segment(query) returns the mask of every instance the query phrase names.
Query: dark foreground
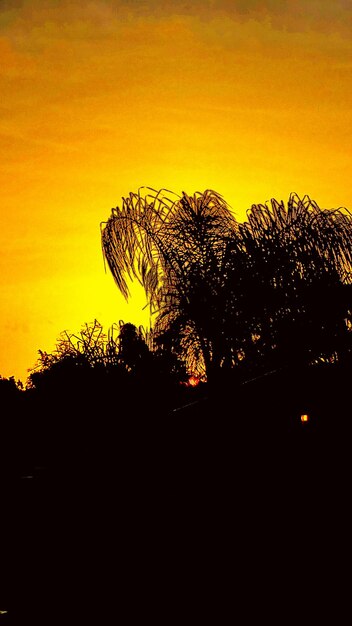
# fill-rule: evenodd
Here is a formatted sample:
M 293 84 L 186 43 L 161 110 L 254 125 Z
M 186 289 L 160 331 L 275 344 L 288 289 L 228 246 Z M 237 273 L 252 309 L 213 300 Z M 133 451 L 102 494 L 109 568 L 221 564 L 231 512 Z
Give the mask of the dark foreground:
M 349 576 L 341 576 L 339 602 L 332 601 L 332 590 L 350 550 L 351 448 L 351 412 L 348 376 L 337 376 L 335 380 L 323 376 L 305 386 L 304 379 L 294 381 L 283 376 L 278 380 L 264 379 L 236 388 L 219 390 L 182 409 L 158 416 L 134 411 L 132 403 L 118 419 L 107 422 L 102 404 L 90 407 L 102 420 L 77 432 L 51 432 L 49 440 L 36 447 L 37 456 L 33 458 L 22 440 L 23 466 L 3 466 L 1 501 L 1 575 L 0 598 L 0 624 L 57 624 L 159 624 L 238 623 L 253 624 L 269 621 L 279 623 L 317 623 L 319 610 L 339 624 L 338 613 L 346 596 L 343 580 L 348 584 Z M 309 422 L 301 423 L 300 414 L 308 413 Z

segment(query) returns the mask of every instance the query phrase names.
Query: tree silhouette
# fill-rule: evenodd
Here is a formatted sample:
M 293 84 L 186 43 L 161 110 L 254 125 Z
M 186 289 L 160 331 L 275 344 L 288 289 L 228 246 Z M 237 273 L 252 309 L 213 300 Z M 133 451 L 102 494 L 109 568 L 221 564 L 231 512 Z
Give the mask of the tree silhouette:
M 152 312 L 156 316 L 155 331 L 157 335 L 163 335 L 165 342 L 170 334 L 183 354 L 191 371 L 206 371 L 208 376 L 218 356 L 217 335 L 219 295 L 222 291 L 228 240 L 235 236 L 237 223 L 227 204 L 219 194 L 210 190 L 190 196 L 183 192 L 182 196 L 165 196 L 164 190 L 156 191 L 149 189 L 145 195 L 131 193 L 128 198 L 123 198 L 122 207 L 114 209 L 108 221 L 102 225 L 102 245 L 104 255 L 118 287 L 126 299 L 130 296 L 126 279 L 136 277 L 144 287 Z
M 245 356 L 278 364 L 297 362 L 308 363 L 318 359 L 329 359 L 341 356 L 350 339 L 349 326 L 352 309 L 352 245 L 352 218 L 347 209 L 323 210 L 307 196 L 302 199 L 291 193 L 287 206 L 272 199 L 270 207 L 263 205 L 254 205 L 247 213 L 247 221 L 239 226 L 239 237 L 233 248 L 232 273 L 229 284 L 233 300 L 236 304 L 237 325 L 247 329 L 247 336 L 243 337 L 243 347 Z M 235 323 L 231 327 L 237 331 Z
M 146 370 L 151 363 L 151 352 L 143 335 L 143 328 L 136 329 L 138 328 L 133 324 L 120 322 L 119 343 L 118 356 L 119 354 L 119 362 L 131 373 L 137 374 Z
M 57 341 L 56 346 L 53 352 L 49 353 L 45 351 L 39 350 L 39 357 L 36 364 L 30 371 L 28 382 L 29 386 L 36 386 L 40 378 L 47 373 L 61 369 L 70 368 L 77 369 L 84 366 L 87 368 L 108 368 L 119 364 L 119 343 L 116 337 L 116 326 L 112 326 L 107 335 L 103 330 L 102 325 L 96 319 L 93 322 L 84 324 L 78 333 L 73 333 L 66 331 L 61 332 Z
M 171 198 L 160 191 L 148 190 L 147 194 L 132 194 L 122 200 L 122 207 L 113 209 L 109 220 L 102 224 L 102 245 L 104 256 L 118 287 L 126 299 L 129 295 L 127 279 L 136 277 L 143 286 L 155 318 L 154 330 L 161 343 L 172 344 L 175 351 L 183 356 L 190 372 L 204 372 L 208 380 L 222 370 L 241 364 L 262 364 L 266 367 L 294 361 L 307 362 L 338 357 L 350 336 L 351 305 L 352 222 L 350 213 L 345 209 L 322 210 L 306 195 L 302 200 L 295 194 L 290 195 L 287 205 L 272 198 L 271 205 L 252 205 L 243 224 L 238 223 L 224 199 L 216 192 L 209 190 L 189 196 L 185 193 Z

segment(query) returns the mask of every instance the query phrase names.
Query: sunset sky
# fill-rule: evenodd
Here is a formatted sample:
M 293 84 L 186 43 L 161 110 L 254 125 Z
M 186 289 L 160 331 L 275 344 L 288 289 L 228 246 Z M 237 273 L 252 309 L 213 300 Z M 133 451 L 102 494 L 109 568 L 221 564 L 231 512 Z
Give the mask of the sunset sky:
M 140 289 L 127 305 L 109 273 L 105 273 L 100 242 L 100 222 L 107 220 L 112 207 L 119 205 L 122 197 L 144 185 L 191 194 L 211 187 L 223 195 L 241 221 L 251 204 L 275 198 L 286 201 L 291 191 L 311 196 L 323 209 L 342 206 L 352 209 L 352 117 L 352 3 L 348 0 L 193 0 L 189 2 L 165 0 L 68 1 L 62 0 L 0 0 L 0 136 L 1 230 L 0 375 L 20 378 L 24 383 L 41 350 L 52 351 L 61 330 L 78 331 L 84 323 L 98 319 L 106 329 L 120 319 L 147 326 L 149 318 Z

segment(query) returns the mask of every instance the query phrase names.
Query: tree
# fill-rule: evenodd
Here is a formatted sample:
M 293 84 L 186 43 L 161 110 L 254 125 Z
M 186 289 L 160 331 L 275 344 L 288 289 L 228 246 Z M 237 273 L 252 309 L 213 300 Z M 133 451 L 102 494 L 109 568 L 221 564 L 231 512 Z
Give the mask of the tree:
M 322 210 L 307 195 L 302 199 L 291 193 L 287 206 L 272 199 L 270 208 L 266 205 L 253 205 L 247 214 L 247 221 L 239 226 L 239 239 L 243 247 L 235 245 L 233 253 L 231 286 L 242 326 L 248 329 L 244 344 L 245 353 L 258 360 L 282 364 L 297 362 L 308 363 L 320 358 L 329 359 L 341 354 L 349 341 L 349 325 L 352 309 L 352 221 L 350 213 L 345 209 Z
M 151 352 L 143 335 L 143 328 L 136 329 L 138 328 L 133 324 L 120 322 L 119 343 L 118 356 L 119 354 L 119 362 L 126 368 L 128 372 L 135 374 L 143 373 L 150 366 L 151 360 Z
M 113 209 L 110 218 L 102 226 L 102 245 L 104 256 L 119 289 L 126 299 L 130 296 L 127 280 L 136 277 L 144 287 L 152 314 L 156 316 L 155 331 L 167 343 L 170 337 L 177 350 L 181 350 L 190 370 L 205 372 L 208 376 L 219 358 L 218 339 L 219 295 L 223 286 L 226 261 L 227 242 L 235 236 L 237 223 L 227 204 L 219 194 L 210 190 L 190 196 L 183 192 L 181 196 L 166 196 L 163 190 L 157 191 L 149 189 L 145 195 L 131 193 L 128 198 L 122 198 L 122 207 Z
M 38 349 L 39 357 L 34 367 L 30 370 L 29 381 L 31 384 L 36 379 L 36 375 L 41 374 L 54 368 L 59 364 L 65 361 L 74 363 L 76 366 L 84 364 L 88 367 L 97 365 L 103 362 L 105 357 L 107 343 L 106 336 L 100 323 L 96 319 L 93 323 L 84 325 L 78 334 L 62 331 L 57 341 L 55 349 L 52 354 Z
M 121 320 L 110 328 L 107 334 L 103 332 L 103 326 L 96 320 L 85 324 L 78 333 L 61 332 L 54 351 L 50 353 L 39 350 L 39 358 L 35 366 L 31 371 L 27 383 L 27 390 L 36 391 L 42 396 L 55 396 L 59 398 L 56 408 L 60 403 L 78 404 L 92 409 L 95 400 L 104 401 L 106 405 L 114 406 L 117 392 L 119 396 L 119 406 L 136 403 L 143 390 L 154 393 L 160 399 L 163 391 L 171 399 L 171 390 L 179 389 L 179 385 L 187 380 L 184 367 L 174 351 L 168 346 L 155 339 L 154 332 Z
M 322 210 L 306 195 L 302 200 L 295 194 L 290 195 L 287 207 L 273 198 L 270 205 L 252 205 L 243 224 L 238 224 L 225 200 L 216 192 L 209 190 L 189 196 L 185 192 L 172 198 L 150 189 L 148 194 L 132 194 L 122 200 L 122 207 L 113 209 L 110 218 L 102 226 L 102 245 L 104 256 L 118 287 L 127 300 L 129 293 L 127 279 L 137 278 L 143 286 L 155 319 L 154 330 L 161 343 L 172 345 L 187 363 L 189 371 L 202 371 L 208 380 L 222 370 L 241 364 L 280 364 L 296 359 L 305 362 L 320 358 L 330 358 L 341 349 L 347 338 L 351 315 L 352 250 L 351 246 L 352 222 L 350 213 L 345 209 Z

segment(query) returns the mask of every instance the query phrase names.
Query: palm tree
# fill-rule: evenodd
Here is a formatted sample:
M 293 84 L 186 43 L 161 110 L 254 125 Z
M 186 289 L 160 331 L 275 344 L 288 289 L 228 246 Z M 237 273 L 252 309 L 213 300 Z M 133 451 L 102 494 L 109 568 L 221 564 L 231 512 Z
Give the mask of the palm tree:
M 212 369 L 217 366 L 220 356 L 217 339 L 218 311 L 227 257 L 227 242 L 233 238 L 237 230 L 237 222 L 221 195 L 211 190 L 189 196 L 184 191 L 180 197 L 165 190 L 157 191 L 147 188 L 147 193 L 143 195 L 139 192 L 122 199 L 122 207 L 113 209 L 109 220 L 102 225 L 102 245 L 104 256 L 120 291 L 128 300 L 129 294 L 127 280 L 136 277 L 144 287 L 151 311 L 156 316 L 155 331 L 165 343 L 171 335 L 174 343 L 186 358 L 190 371 L 204 372 L 209 378 Z
M 239 239 L 243 247 L 235 244 L 233 254 L 232 297 L 237 300 L 237 311 L 240 315 L 240 325 L 246 325 L 250 335 L 246 337 L 246 352 L 257 360 L 262 356 L 267 361 L 273 358 L 274 362 L 311 362 L 319 358 L 328 359 L 342 351 L 348 337 L 348 323 L 352 310 L 352 215 L 344 208 L 323 210 L 306 195 L 301 199 L 295 194 L 290 194 L 287 206 L 272 199 L 270 207 L 266 205 L 253 205 L 247 213 L 247 221 L 239 226 Z M 241 287 L 237 278 L 240 271 Z
M 351 246 L 352 222 L 350 213 L 345 209 L 322 210 L 306 195 L 302 200 L 295 194 L 290 195 L 287 205 L 272 198 L 271 205 L 252 205 L 243 224 L 239 224 L 222 196 L 211 190 L 189 196 L 184 192 L 179 196 L 149 189 L 146 194 L 131 194 L 122 200 L 122 207 L 113 209 L 110 218 L 102 226 L 102 245 L 104 256 L 118 287 L 127 300 L 129 293 L 127 279 L 136 277 L 144 287 L 155 320 L 154 335 L 159 337 L 159 344 L 171 344 L 186 360 L 190 372 L 203 372 L 208 380 L 222 368 L 235 366 L 241 363 L 281 363 L 296 359 L 306 363 L 318 358 L 329 358 L 341 350 L 351 321 L 352 250 Z

